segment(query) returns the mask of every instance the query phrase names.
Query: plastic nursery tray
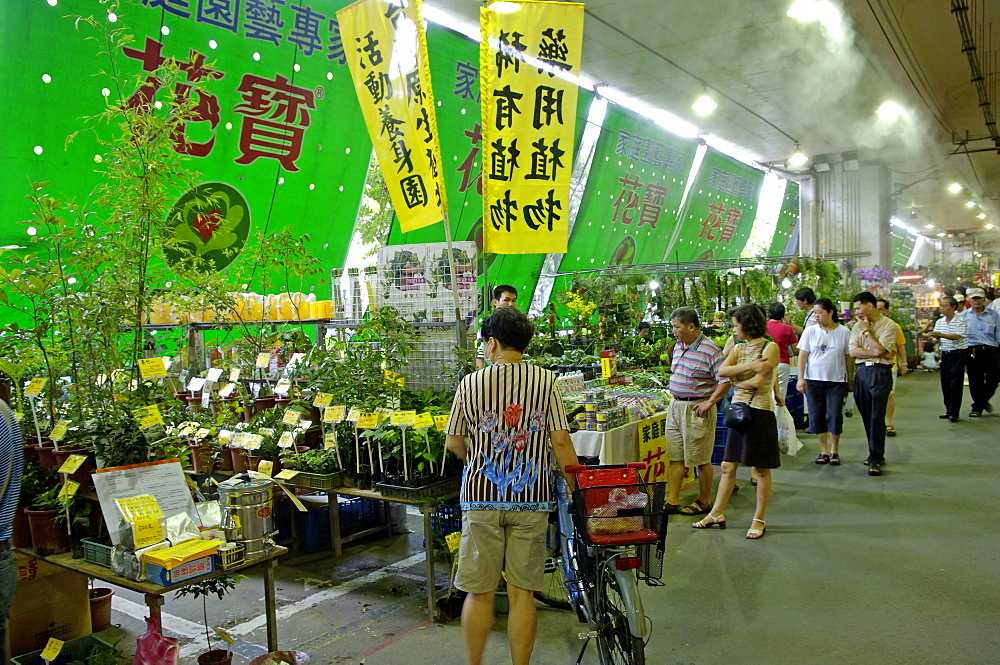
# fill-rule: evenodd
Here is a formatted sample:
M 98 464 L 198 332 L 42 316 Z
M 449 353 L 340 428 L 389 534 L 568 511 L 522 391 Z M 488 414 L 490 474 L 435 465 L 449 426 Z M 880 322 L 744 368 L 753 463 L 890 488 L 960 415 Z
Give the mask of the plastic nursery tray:
M 383 496 L 408 500 L 417 500 L 440 497 L 459 490 L 461 486 L 461 476 L 456 476 L 419 487 L 411 487 L 397 486 L 384 483 L 376 483 L 375 487 Z
M 321 474 L 306 472 L 300 472 L 292 479 L 286 483 L 290 485 L 301 488 L 310 489 L 327 490 L 342 486 L 343 482 L 342 472 L 338 472 L 327 474 Z

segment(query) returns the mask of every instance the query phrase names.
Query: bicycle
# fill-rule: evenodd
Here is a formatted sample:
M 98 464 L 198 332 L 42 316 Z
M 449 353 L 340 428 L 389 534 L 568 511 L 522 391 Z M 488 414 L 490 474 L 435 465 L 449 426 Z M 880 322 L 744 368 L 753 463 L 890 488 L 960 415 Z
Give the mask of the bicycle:
M 577 473 L 578 489 L 570 497 L 563 479 L 556 480 L 557 505 L 556 522 L 550 532 L 551 555 L 546 565 L 546 587 L 535 596 L 549 605 L 574 610 L 579 621 L 588 625 L 589 630 L 578 634 L 584 642 L 576 662 L 580 663 L 591 639 L 596 638 L 600 665 L 644 665 L 644 649 L 649 633 L 649 622 L 644 612 L 638 582 L 660 586 L 667 519 L 663 512 L 665 483 L 645 483 L 637 472 L 645 468 L 645 463 L 629 463 L 624 465 L 574 465 L 566 468 L 567 473 Z

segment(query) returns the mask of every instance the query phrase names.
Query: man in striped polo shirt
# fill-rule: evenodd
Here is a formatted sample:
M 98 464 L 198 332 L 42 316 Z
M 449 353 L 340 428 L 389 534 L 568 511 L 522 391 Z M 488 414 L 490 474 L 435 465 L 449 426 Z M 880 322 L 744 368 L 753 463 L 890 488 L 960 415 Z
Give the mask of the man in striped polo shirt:
M 967 320 L 957 313 L 958 300 L 951 296 L 945 296 L 938 300 L 942 315 L 935 323 L 933 331 L 928 334 L 938 340 L 941 357 L 940 366 L 940 378 L 944 404 L 946 412 L 938 417 L 954 422 L 958 422 L 964 390 L 964 378 L 967 355 Z
M 667 504 L 664 510 L 669 514 L 699 515 L 708 513 L 712 506 L 712 490 L 713 472 L 711 461 L 716 425 L 716 405 L 729 390 L 729 379 L 718 379 L 718 371 L 725 360 L 718 346 L 701 333 L 698 314 L 694 308 L 682 307 L 671 312 L 672 329 L 677 340 L 672 359 L 669 389 L 672 397 L 666 421 L 666 442 L 669 459 Z M 679 493 L 686 466 L 698 468 L 699 494 L 694 503 L 682 509 L 679 505 Z
M 23 442 L 18 424 L 6 402 L 0 399 L 0 663 L 6 663 L 7 617 L 18 579 L 17 565 L 11 547 L 12 526 L 19 498 L 23 465 Z
M 467 593 L 461 618 L 469 665 L 479 665 L 493 623 L 494 597 L 503 571 L 506 575 L 509 605 L 507 628 L 512 665 L 528 665 L 533 648 L 537 624 L 533 593 L 544 585 L 545 541 L 549 513 L 555 509 L 551 479 L 549 442 L 561 469 L 578 463 L 555 374 L 540 367 L 522 362 L 523 354 L 535 331 L 525 314 L 512 308 L 499 308 L 483 321 L 480 331 L 485 358 L 493 364 L 464 378 L 458 386 L 447 428 L 447 449 L 467 462 L 459 498 L 463 514 L 456 586 Z M 568 489 L 573 490 L 574 478 L 566 477 Z

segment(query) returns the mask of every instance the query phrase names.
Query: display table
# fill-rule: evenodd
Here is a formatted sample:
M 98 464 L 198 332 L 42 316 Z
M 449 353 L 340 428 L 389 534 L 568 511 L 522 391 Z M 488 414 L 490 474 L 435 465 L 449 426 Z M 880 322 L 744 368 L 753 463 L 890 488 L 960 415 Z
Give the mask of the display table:
M 638 449 L 638 428 L 645 421 L 637 421 L 604 432 L 596 431 L 579 431 L 571 434 L 576 454 L 580 456 L 599 456 L 601 464 L 621 464 L 627 462 L 633 462 L 639 460 Z
M 267 651 L 278 651 L 276 610 L 274 586 L 274 569 L 277 563 L 277 558 L 289 552 L 287 548 L 275 546 L 270 553 L 253 559 L 227 570 L 217 570 L 211 574 L 183 582 L 167 586 L 162 586 L 148 582 L 138 582 L 113 574 L 109 568 L 88 562 L 83 559 L 74 559 L 70 553 L 47 556 L 38 556 L 33 550 L 25 548 L 15 548 L 19 553 L 74 572 L 111 584 L 145 594 L 145 600 L 151 614 L 162 627 L 160 609 L 164 602 L 163 594 L 174 591 L 209 578 L 237 572 L 263 564 L 264 576 L 264 593 L 267 633 Z
M 342 545 L 345 541 L 340 534 L 339 504 L 336 500 L 336 494 L 415 506 L 419 507 L 423 520 L 425 547 L 425 563 L 426 568 L 428 620 L 434 622 L 437 618 L 437 604 L 432 523 L 432 516 L 438 504 L 443 501 L 458 496 L 457 490 L 439 497 L 419 500 L 405 499 L 384 496 L 376 491 L 342 487 L 328 490 L 329 495 L 331 540 L 335 556 L 340 556 L 342 552 Z M 369 531 L 383 531 L 385 527 L 378 527 Z M 356 534 L 350 538 L 359 537 L 364 534 Z M 391 529 L 391 523 L 387 528 Z

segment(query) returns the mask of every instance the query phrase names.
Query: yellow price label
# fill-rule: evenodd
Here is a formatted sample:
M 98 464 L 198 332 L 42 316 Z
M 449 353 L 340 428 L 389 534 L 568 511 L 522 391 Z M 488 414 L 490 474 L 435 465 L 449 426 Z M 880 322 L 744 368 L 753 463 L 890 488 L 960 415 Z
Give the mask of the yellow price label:
M 219 637 L 229 644 L 235 644 L 236 640 L 226 631 L 218 627 L 213 628 L 213 630 Z
M 438 415 L 433 417 L 434 423 L 438 431 L 446 431 L 448 422 L 449 418 L 449 415 Z
M 324 422 L 339 422 L 345 419 L 345 413 L 346 409 L 345 405 L 335 405 L 327 408 L 324 412 Z
M 66 480 L 59 493 L 58 498 L 64 500 L 72 499 L 79 489 L 80 483 L 70 480 Z
M 270 460 L 260 460 L 258 464 L 257 470 L 258 472 L 267 476 L 272 476 L 273 472 L 274 462 Z
M 320 408 L 330 406 L 331 402 L 332 404 L 333 395 L 329 393 L 318 393 L 313 402 L 313 406 L 320 407 Z
M 296 425 L 299 421 L 301 417 L 301 413 L 294 409 L 287 409 L 284 413 L 282 420 L 284 424 L 292 425 Z
M 239 380 L 241 369 L 239 368 L 232 368 L 229 373 L 229 383 L 235 383 Z
M 600 359 L 601 365 L 601 374 L 602 378 L 610 378 L 612 375 L 614 367 L 614 359 L 607 357 L 603 357 Z
M 203 439 L 209 436 L 210 432 L 209 428 L 199 428 L 194 435 L 197 440 Z
M 390 414 L 390 424 L 394 426 L 408 426 L 413 427 L 416 422 L 416 412 L 413 410 L 409 410 L 405 411 L 395 411 Z
M 132 531 L 136 549 L 157 543 L 163 540 L 163 526 L 158 517 L 144 515 L 136 518 L 132 525 Z
M 294 435 L 290 432 L 284 432 L 279 438 L 277 445 L 280 448 L 291 448 L 294 444 Z
M 33 378 L 23 392 L 27 396 L 37 396 L 44 388 L 48 380 L 47 378 Z
M 361 418 L 362 413 L 358 408 L 352 407 L 349 411 L 345 419 L 351 422 L 356 422 Z
M 299 474 L 299 470 L 288 469 L 284 469 L 274 476 L 276 479 L 285 480 L 291 480 L 295 478 Z
M 145 379 L 164 377 L 167 375 L 164 359 L 159 357 L 152 358 L 143 358 L 138 360 L 138 364 L 140 376 Z
M 267 369 L 270 363 L 271 355 L 269 352 L 262 352 L 257 355 L 255 363 L 255 367 L 263 369 Z
M 434 425 L 434 420 L 432 415 L 428 412 L 424 412 L 417 415 L 414 427 L 418 429 L 430 427 Z
M 336 434 L 332 432 L 324 435 L 324 449 L 328 450 L 336 447 L 337 443 Z
M 68 430 L 69 421 L 62 420 L 58 420 L 48 436 L 54 441 L 61 441 L 65 436 Z
M 153 404 L 148 406 L 135 409 L 132 412 L 138 421 L 141 429 L 145 429 L 157 424 L 163 425 L 164 423 L 157 405 Z
M 47 642 L 45 647 L 40 654 L 40 658 L 50 661 L 54 660 L 60 653 L 65 642 L 51 636 Z
M 260 448 L 263 442 L 263 437 L 259 434 L 250 434 L 247 439 L 246 443 L 243 447 L 249 450 L 256 450 Z
M 355 426 L 360 429 L 375 429 L 378 425 L 378 415 L 374 413 L 362 413 Z
M 449 550 L 452 554 L 458 551 L 461 539 L 461 532 L 453 532 L 445 536 L 445 540 Z
M 59 473 L 64 473 L 71 474 L 77 471 L 87 459 L 85 455 L 71 454 L 63 463 L 58 470 Z
M 396 384 L 401 388 L 405 388 L 405 377 L 404 375 L 387 370 L 384 370 L 384 377 L 386 384 Z
M 138 496 L 116 499 L 115 501 L 124 517 L 129 521 L 133 521 L 140 516 L 163 516 L 163 513 L 156 500 L 152 495 L 136 495 Z

